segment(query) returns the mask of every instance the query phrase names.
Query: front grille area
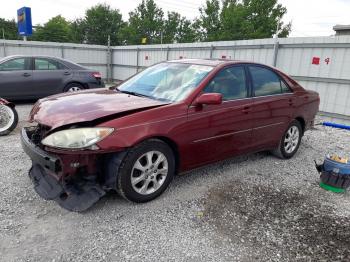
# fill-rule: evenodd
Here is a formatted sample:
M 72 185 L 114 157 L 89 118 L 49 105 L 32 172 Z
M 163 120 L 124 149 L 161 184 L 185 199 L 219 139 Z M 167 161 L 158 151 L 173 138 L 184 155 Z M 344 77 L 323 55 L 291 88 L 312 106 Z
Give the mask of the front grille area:
M 50 129 L 51 128 L 46 126 L 38 124 L 37 126 L 34 126 L 30 128 L 30 134 L 28 134 L 31 141 L 36 145 L 40 145 L 41 140 L 45 137 L 46 137 L 46 135 L 49 131 Z

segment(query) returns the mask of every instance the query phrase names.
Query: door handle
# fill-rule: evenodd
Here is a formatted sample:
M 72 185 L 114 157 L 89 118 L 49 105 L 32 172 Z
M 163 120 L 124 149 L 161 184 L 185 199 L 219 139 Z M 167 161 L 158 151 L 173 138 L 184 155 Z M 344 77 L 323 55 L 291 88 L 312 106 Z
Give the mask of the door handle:
M 306 101 L 309 100 L 309 96 L 304 96 L 304 100 Z
M 65 74 L 63 75 L 70 75 L 71 73 L 67 71 L 63 73 Z
M 23 73 L 22 76 L 27 77 L 31 76 L 31 74 L 27 73 Z
M 289 99 L 288 101 L 290 106 L 293 106 L 294 104 L 294 100 L 293 99 Z
M 247 114 L 250 112 L 251 112 L 251 107 L 249 106 L 244 107 L 241 111 L 242 113 Z

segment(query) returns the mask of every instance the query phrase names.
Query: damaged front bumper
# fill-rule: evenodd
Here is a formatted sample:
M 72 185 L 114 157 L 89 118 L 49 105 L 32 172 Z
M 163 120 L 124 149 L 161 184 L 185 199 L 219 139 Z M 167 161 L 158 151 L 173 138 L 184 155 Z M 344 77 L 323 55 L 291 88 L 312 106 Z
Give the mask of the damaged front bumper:
M 21 134 L 21 141 L 24 152 L 32 159 L 32 166 L 29 172 L 29 176 L 34 185 L 35 191 L 43 198 L 47 200 L 54 200 L 62 207 L 68 210 L 80 212 L 86 210 L 107 193 L 96 181 L 97 181 L 96 175 L 86 175 L 78 177 L 72 177 L 68 180 L 65 180 L 63 176 L 58 174 L 62 173 L 62 162 L 59 156 L 57 156 L 48 153 L 33 143 L 30 138 L 32 134 L 31 128 L 23 128 Z

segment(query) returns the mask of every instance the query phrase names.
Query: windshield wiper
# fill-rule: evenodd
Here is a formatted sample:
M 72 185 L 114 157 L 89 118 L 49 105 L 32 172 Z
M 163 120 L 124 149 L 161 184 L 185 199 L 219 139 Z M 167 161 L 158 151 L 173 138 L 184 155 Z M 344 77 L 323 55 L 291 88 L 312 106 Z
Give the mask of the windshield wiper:
M 131 91 L 119 90 L 121 89 L 116 88 L 115 90 L 119 91 L 119 92 L 135 96 L 150 98 L 151 99 L 160 101 L 165 102 L 170 102 L 170 100 L 163 98 L 159 98 L 143 94 Z
M 122 93 L 123 93 L 135 96 L 144 97 L 149 97 L 149 96 L 141 94 L 136 92 L 130 91 L 121 90 L 117 88 L 116 89 L 116 90 Z

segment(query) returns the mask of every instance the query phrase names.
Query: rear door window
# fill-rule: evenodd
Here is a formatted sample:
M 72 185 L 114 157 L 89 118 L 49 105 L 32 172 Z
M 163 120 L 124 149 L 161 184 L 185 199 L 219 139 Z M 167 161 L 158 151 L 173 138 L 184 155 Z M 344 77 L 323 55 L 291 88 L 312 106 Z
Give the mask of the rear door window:
M 66 69 L 66 67 L 62 64 L 56 61 L 51 59 L 39 58 L 35 58 L 35 70 L 59 70 Z
M 256 97 L 260 96 L 275 95 L 285 93 L 289 93 L 290 91 L 289 87 L 288 87 L 276 73 L 269 69 L 263 67 L 255 66 L 249 66 L 250 73 L 252 78 L 253 86 L 254 93 Z
M 233 67 L 225 68 L 218 73 L 203 90 L 204 93 L 218 93 L 222 94 L 223 100 L 227 101 L 232 100 L 246 98 L 247 96 L 247 92 L 246 79 L 245 70 L 243 66 L 235 66 Z

